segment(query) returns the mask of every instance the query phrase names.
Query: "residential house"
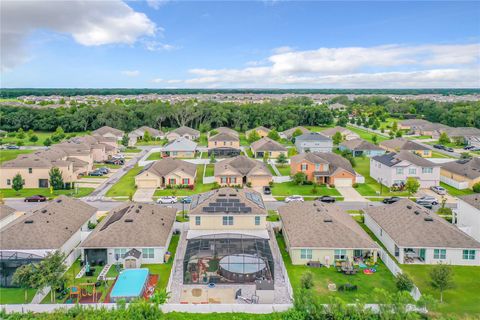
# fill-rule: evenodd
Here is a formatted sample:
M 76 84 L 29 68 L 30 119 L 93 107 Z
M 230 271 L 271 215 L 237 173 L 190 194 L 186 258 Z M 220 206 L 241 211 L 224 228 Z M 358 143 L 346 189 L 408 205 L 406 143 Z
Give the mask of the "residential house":
M 235 130 L 227 127 L 219 127 L 217 128 L 212 130 L 212 131 L 216 131 L 216 133 L 226 133 L 235 136 L 239 137 L 239 133 Z M 212 135 L 210 131 L 209 135 Z
M 428 147 L 423 146 L 416 142 L 403 138 L 395 138 L 395 139 L 383 141 L 379 143 L 380 147 L 381 147 L 390 152 L 409 151 L 417 154 L 425 158 L 432 156 L 432 150 Z
M 339 187 L 344 186 L 351 186 L 355 183 L 358 183 L 357 178 L 357 174 L 348 160 L 337 154 L 331 153 L 310 152 L 296 155 L 291 158 L 291 175 L 301 172 L 305 174 L 308 181 L 312 181 L 316 183 L 334 185 Z
M 246 130 L 245 134 L 247 138 L 251 135 L 252 132 L 256 131 L 258 135 L 262 138 L 268 136 L 268 135 L 271 130 L 263 126 L 259 126 L 255 128 L 247 131 Z
M 431 122 L 427 120 L 421 119 L 408 119 L 398 122 L 398 129 L 403 130 L 408 130 L 412 132 L 413 133 L 424 125 L 431 124 Z
M 145 134 L 145 132 L 148 132 L 151 138 L 155 140 L 159 140 L 164 138 L 165 134 L 161 131 L 147 126 L 143 126 L 134 130 L 128 134 L 129 142 L 129 146 L 134 146 L 138 141 L 143 140 L 143 138 Z
M 420 184 L 421 188 L 429 188 L 433 186 L 438 186 L 440 182 L 440 165 L 432 162 L 408 151 L 402 151 L 398 153 L 389 153 L 379 156 L 372 157 L 370 160 L 370 176 L 378 182 L 386 186 L 390 187 L 394 185 L 405 184 L 408 178 L 415 178 Z
M 480 242 L 480 194 L 476 193 L 475 194 L 467 195 L 458 197 L 457 207 L 454 211 L 454 216 L 453 223 L 461 230 L 478 241 Z
M 69 255 L 78 246 L 82 239 L 82 232 L 87 231 L 89 222 L 95 222 L 97 209 L 80 200 L 62 195 L 51 201 L 26 213 L 0 229 L 0 286 L 10 286 L 13 274 L 19 266 L 42 260 L 47 254 L 56 251 Z
M 211 155 L 212 153 L 217 157 L 227 157 L 238 156 L 240 153 L 240 140 L 238 134 L 232 134 L 228 132 L 221 132 L 208 137 L 208 154 Z
M 364 216 L 365 224 L 383 244 L 399 263 L 426 264 L 434 264 L 443 263 L 451 265 L 480 265 L 480 243 L 432 211 L 408 199 L 403 199 L 389 205 L 366 208 Z
M 474 184 L 480 183 L 480 158 L 475 157 L 467 159 L 461 159 L 449 162 L 442 164 L 440 173 L 441 177 L 440 176 L 441 181 L 446 183 L 458 189 L 472 188 Z
M 138 188 L 163 188 L 166 186 L 176 186 L 180 185 L 187 186 L 194 186 L 197 169 L 197 165 L 183 160 L 171 158 L 166 158 L 155 162 L 154 162 L 144 167 L 144 168 L 135 178 L 135 183 Z
M 294 265 L 306 264 L 310 262 L 317 262 L 329 266 L 339 261 L 361 261 L 371 259 L 376 262 L 379 247 L 348 213 L 335 204 L 328 204 L 317 201 L 308 201 L 306 202 L 292 202 L 282 206 L 278 210 L 280 215 L 282 232 L 287 250 Z
M 166 139 L 167 137 L 168 141 L 173 141 L 182 138 L 190 140 L 198 140 L 200 137 L 200 131 L 194 129 L 186 126 L 182 126 L 178 128 L 171 131 L 166 134 Z
M 471 146 L 480 147 L 480 129 L 472 127 L 457 127 L 453 128 L 448 126 L 447 128 L 437 133 L 432 136 L 433 138 L 438 139 L 441 133 L 441 132 L 445 132 L 450 139 L 454 140 L 458 140 L 466 144 Z
M 107 216 L 100 222 L 89 236 L 80 245 L 83 260 L 88 261 L 90 265 L 101 264 L 120 264 L 125 268 L 138 268 L 144 264 L 161 264 L 165 262 L 165 257 L 173 232 L 173 226 L 176 216 L 176 208 L 164 207 L 153 204 L 127 202 L 109 212 Z
M 280 143 L 274 140 L 267 137 L 265 137 L 252 143 L 250 147 L 255 158 L 263 158 L 266 153 L 269 158 L 278 158 L 282 153 L 286 158 L 288 154 L 288 149 Z
M 333 110 L 346 110 L 347 108 L 347 106 L 343 104 L 339 103 L 334 103 L 329 105 L 328 104 L 328 109 Z
M 348 140 L 343 142 L 339 145 L 339 150 L 343 151 L 347 151 L 353 155 L 354 157 L 363 156 L 371 157 L 385 154 L 386 150 L 374 144 L 359 138 L 357 139 Z
M 14 220 L 17 216 L 17 210 L 6 205 L 2 204 L 0 204 L 0 229 L 2 228 Z
M 175 140 L 170 142 L 163 147 L 161 152 L 163 157 L 182 158 L 194 158 L 196 154 L 197 148 L 197 143 L 189 139 L 181 137 Z
M 291 140 L 293 137 L 294 133 L 298 130 L 302 134 L 308 133 L 311 131 L 306 128 L 302 126 L 298 126 L 294 127 L 279 133 L 279 134 L 281 138 Z
M 236 157 L 223 160 L 214 164 L 214 172 L 215 180 L 220 186 L 239 185 L 243 186 L 246 185 L 251 185 L 252 187 L 263 186 L 267 186 L 273 179 L 272 175 L 265 163 L 260 161 L 251 159 L 245 156 L 241 155 Z
M 309 132 L 311 133 L 306 133 L 296 137 L 295 140 L 295 147 L 299 153 L 308 152 L 331 152 L 333 147 L 333 140 L 326 136 L 321 133 L 315 132 Z
M 97 136 L 101 136 L 107 138 L 115 138 L 117 141 L 122 139 L 125 134 L 124 131 L 114 128 L 108 126 L 104 126 L 92 131 L 92 135 Z
M 342 135 L 343 139 L 347 141 L 355 139 L 359 139 L 360 137 L 359 135 L 346 128 L 338 126 L 335 127 L 326 129 L 321 132 L 323 135 L 333 139 L 333 136 L 338 132 Z

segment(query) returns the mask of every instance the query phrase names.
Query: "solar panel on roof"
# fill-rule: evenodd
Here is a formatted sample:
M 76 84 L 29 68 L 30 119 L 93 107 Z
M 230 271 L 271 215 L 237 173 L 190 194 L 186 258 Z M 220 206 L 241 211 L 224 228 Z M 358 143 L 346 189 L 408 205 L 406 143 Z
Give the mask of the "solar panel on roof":
M 239 202 L 239 199 L 228 199 L 228 202 L 233 202 L 231 203 L 235 202 Z

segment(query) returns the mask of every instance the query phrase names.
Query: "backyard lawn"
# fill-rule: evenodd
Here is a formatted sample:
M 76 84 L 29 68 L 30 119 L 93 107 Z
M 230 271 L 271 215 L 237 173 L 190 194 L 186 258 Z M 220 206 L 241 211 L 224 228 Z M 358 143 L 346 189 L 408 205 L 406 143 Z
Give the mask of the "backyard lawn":
M 18 191 L 18 192 L 13 189 L 0 189 L 0 194 L 5 198 L 22 198 L 35 195 L 41 195 L 54 198 L 60 195 L 66 195 L 73 196 L 77 198 L 83 197 L 88 195 L 95 190 L 92 188 L 78 188 L 78 193 L 74 195 L 75 189 L 67 190 L 53 190 L 53 193 L 51 193 L 49 188 L 31 188 L 29 189 L 23 189 Z
M 154 161 L 160 160 L 162 159 L 161 154 L 160 152 L 157 152 L 150 154 L 148 158 L 146 159 L 147 161 L 150 160 L 156 160 Z
M 134 194 L 136 190 L 135 183 L 135 176 L 144 168 L 137 165 L 134 167 L 123 176 L 120 179 L 120 180 L 109 189 L 106 194 L 107 197 L 117 197 L 122 196 L 127 197 Z
M 20 288 L 2 288 L 4 287 L 0 288 L 0 304 L 24 304 L 25 302 L 25 296 L 24 289 Z M 27 299 L 26 303 L 30 302 L 34 296 L 36 292 L 36 289 L 28 289 L 27 292 Z
M 452 195 L 453 196 L 460 196 L 472 194 L 474 193 L 472 189 L 462 189 L 464 190 L 457 189 L 453 187 L 442 182 L 440 182 L 440 186 L 441 186 L 447 190 L 448 194 Z
M 128 147 L 122 152 L 127 153 L 140 153 L 142 150 L 143 149 L 132 147 Z
M 209 177 L 214 176 L 214 164 L 207 164 L 206 167 L 205 176 Z
M 290 176 L 291 170 L 290 166 L 287 164 L 283 165 L 276 165 L 276 166 L 278 170 L 281 174 L 283 176 Z
M 267 222 L 268 221 L 272 222 L 279 221 L 279 215 L 277 211 L 275 210 L 268 210 Z
M 122 165 L 108 164 L 102 163 L 98 163 L 100 164 L 94 164 L 94 168 L 100 168 L 105 167 L 111 169 L 118 169 L 122 167 Z
M 393 275 L 382 262 L 378 260 L 377 272 L 371 275 L 366 275 L 362 273 L 358 273 L 355 275 L 347 275 L 337 272 L 335 268 L 312 268 L 302 265 L 292 265 L 291 260 L 285 248 L 284 240 L 282 236 L 277 236 L 277 240 L 294 292 L 297 292 L 301 287 L 301 278 L 304 273 L 308 271 L 312 272 L 313 276 L 314 286 L 311 290 L 313 290 L 317 293 L 320 303 L 328 303 L 331 297 L 338 297 L 342 299 L 346 302 L 356 302 L 354 301 L 373 303 L 375 302 L 371 296 L 374 289 L 379 288 L 384 289 L 389 292 L 396 292 L 395 279 Z M 343 292 L 337 291 L 333 292 L 328 290 L 328 283 L 333 283 L 337 286 L 344 284 L 358 285 L 358 291 L 354 292 Z
M 274 167 L 270 164 L 267 164 L 267 166 L 270 172 L 273 176 L 276 176 L 277 175 L 273 168 Z
M 15 144 L 15 145 L 20 141 L 22 141 L 24 146 L 44 146 L 44 142 L 47 138 L 51 137 L 54 132 L 46 132 L 34 131 L 34 135 L 38 136 L 38 140 L 34 142 L 30 141 L 27 132 L 25 132 L 25 137 L 24 139 L 20 139 L 16 137 L 10 137 L 4 136 L 6 137 L 1 138 L 3 143 L 6 144 Z M 80 136 L 85 135 L 88 133 L 86 132 L 74 132 L 70 133 L 65 133 L 66 137 L 70 135 Z
M 252 150 L 249 148 L 245 148 L 245 152 L 248 157 L 253 158 L 254 156 Z
M 372 143 L 374 143 L 373 142 L 372 138 L 375 134 L 349 125 L 347 125 L 347 128 L 353 132 L 358 134 L 360 137 L 361 138 Z M 377 137 L 377 143 L 379 143 L 383 141 L 390 139 L 386 137 L 379 134 L 376 134 Z
M 312 191 L 314 187 L 313 185 L 298 185 L 291 181 L 290 182 L 278 183 L 273 183 L 272 194 L 275 196 L 303 195 L 308 196 L 321 196 L 323 195 L 338 196 L 342 195 L 334 188 L 332 188 L 325 186 L 316 186 L 317 192 L 315 193 Z
M 445 316 L 450 316 L 454 319 L 461 318 L 474 318 L 480 314 L 479 291 L 480 293 L 480 267 L 458 266 L 452 266 L 453 272 L 453 278 L 455 287 L 444 292 L 443 298 L 445 302 L 439 303 L 436 311 L 440 312 Z M 402 265 L 401 268 L 412 278 L 422 294 L 432 294 L 434 298 L 439 299 L 439 293 L 432 288 L 430 284 L 430 270 L 434 267 L 431 265 Z
M 6 150 L 0 150 L 0 164 L 6 161 L 12 160 L 16 158 L 18 155 L 22 154 L 26 154 L 34 152 L 36 150 L 8 150 L 4 149 Z

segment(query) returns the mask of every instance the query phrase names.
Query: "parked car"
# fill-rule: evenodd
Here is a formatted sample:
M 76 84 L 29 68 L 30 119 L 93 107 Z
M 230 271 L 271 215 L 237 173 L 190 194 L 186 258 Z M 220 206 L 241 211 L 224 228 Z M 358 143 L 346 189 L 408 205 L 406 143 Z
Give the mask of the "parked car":
M 327 203 L 333 203 L 337 200 L 334 197 L 330 196 L 320 196 L 322 197 L 318 197 L 314 199 L 316 200 Z
M 445 150 L 445 146 L 438 144 L 436 144 L 432 146 L 434 147 L 434 148 L 442 150 Z
M 265 195 L 269 195 L 271 194 L 271 190 L 270 186 L 264 186 L 263 188 L 263 192 Z
M 385 198 L 381 201 L 386 204 L 391 204 L 396 202 L 400 200 L 401 200 L 401 198 L 393 196 L 394 197 Z
M 416 202 L 418 204 L 431 209 L 433 206 L 438 204 L 438 200 L 433 197 L 429 196 L 424 196 L 422 197 L 417 199 Z
M 295 195 L 287 197 L 286 196 L 285 201 L 286 203 L 293 202 L 303 202 L 304 200 L 304 198 L 302 196 L 298 195 Z
M 469 145 L 470 146 L 466 146 L 462 149 L 466 150 L 470 150 L 475 148 L 475 146 Z
M 181 203 L 190 204 L 192 201 L 192 197 L 188 196 L 184 197 L 183 196 L 180 200 Z
M 14 145 L 10 145 L 6 146 L 6 149 L 13 150 L 21 149 L 19 148 L 21 147 Z
M 440 186 L 432 186 L 430 189 L 436 193 L 440 195 L 446 195 L 446 189 Z
M 89 176 L 103 176 L 104 174 L 103 172 L 99 170 L 96 170 L 91 172 L 90 171 Z
M 417 204 L 429 209 L 432 209 L 433 207 L 433 206 L 432 202 L 428 201 L 418 200 L 416 202 Z
M 157 203 L 162 204 L 173 204 L 178 202 L 177 197 L 173 196 L 162 196 L 164 197 L 160 197 L 157 201 Z
M 115 159 L 111 158 L 113 159 L 109 159 L 104 162 L 106 164 L 122 165 L 124 164 L 124 160 L 122 159 Z
M 104 174 L 108 174 L 110 170 L 109 169 L 105 167 L 102 167 L 95 170 L 101 172 Z
M 24 200 L 24 202 L 43 202 L 47 201 L 47 198 L 45 196 L 41 195 L 34 195 L 32 196 L 26 197 Z
M 120 154 L 113 155 L 112 158 L 117 159 L 124 159 L 125 157 L 124 155 L 119 153 Z
M 448 152 L 454 152 L 454 149 L 450 147 L 444 147 L 444 150 Z

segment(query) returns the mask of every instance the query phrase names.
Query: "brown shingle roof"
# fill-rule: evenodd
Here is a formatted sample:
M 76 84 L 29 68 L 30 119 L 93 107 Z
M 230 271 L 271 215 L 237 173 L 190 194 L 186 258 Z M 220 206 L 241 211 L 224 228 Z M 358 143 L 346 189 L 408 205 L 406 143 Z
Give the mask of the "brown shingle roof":
M 397 139 L 388 140 L 380 142 L 380 146 L 391 149 L 398 150 L 398 151 L 403 150 L 411 151 L 420 150 L 429 150 L 429 148 L 423 146 L 417 143 L 407 139 L 403 138 L 395 138 Z
M 350 150 L 378 150 L 383 151 L 385 150 L 376 145 L 364 140 L 359 138 L 360 139 L 354 139 L 345 141 L 340 144 L 340 146 L 343 146 Z
M 256 141 L 251 144 L 251 148 L 256 152 L 261 151 L 288 151 L 286 150 L 288 149 L 278 142 L 271 139 L 267 137 L 265 137 L 261 139 Z
M 327 204 L 317 201 L 309 202 L 293 202 L 280 207 L 278 211 L 280 215 L 282 223 L 282 227 L 290 242 L 290 247 L 331 248 L 338 249 L 375 248 L 379 248 L 368 235 L 354 220 L 351 216 L 338 206 L 333 204 Z
M 150 172 L 160 177 L 167 175 L 175 171 L 179 170 L 193 177 L 195 177 L 197 169 L 197 165 L 183 160 L 171 158 L 166 158 L 161 160 L 153 162 L 144 168 L 139 174 L 140 174 L 146 171 Z
M 15 220 L 0 231 L 0 249 L 5 250 L 48 249 L 58 249 L 62 247 L 87 221 L 95 215 L 97 209 L 78 199 L 72 198 L 62 195 L 46 204 L 38 209 L 30 211 Z
M 110 212 L 94 230 L 81 245 L 82 248 L 112 248 L 119 247 L 123 248 L 140 247 L 163 247 L 167 246 L 167 241 L 171 233 L 176 214 L 176 208 L 163 207 L 153 204 L 142 204 L 130 202 L 123 204 Z
M 219 133 L 229 133 L 230 135 L 239 136 L 239 133 L 236 131 L 230 128 L 226 127 L 219 127 L 215 129 L 213 129 Z
M 365 211 L 393 240 L 398 245 L 402 247 L 409 247 L 463 248 L 476 248 L 480 249 L 480 243 L 475 240 L 447 221 L 432 211 L 421 206 L 408 199 L 403 199 L 395 203 L 388 205 L 367 208 Z
M 209 141 L 239 141 L 239 139 L 238 135 L 233 135 L 229 133 L 225 132 L 221 132 L 217 134 L 208 138 Z
M 335 135 L 335 133 L 339 132 L 343 135 L 347 135 L 352 134 L 354 133 L 350 130 L 346 128 L 338 126 L 335 126 L 337 127 L 327 129 L 320 132 L 324 135 L 331 138 Z
M 255 176 L 272 176 L 266 164 L 260 161 L 254 160 L 242 155 L 236 157 L 227 159 L 216 163 L 214 167 L 214 176 L 227 175 Z
M 0 220 L 2 220 L 7 217 L 16 212 L 16 210 L 15 209 L 3 204 L 0 204 Z
M 173 130 L 172 132 L 176 133 L 180 135 L 188 134 L 193 135 L 199 135 L 200 133 L 200 131 L 194 129 L 186 126 L 182 126 L 178 128 Z
M 311 152 L 309 153 L 302 153 L 294 156 L 290 159 L 293 163 L 297 163 L 303 161 L 304 159 L 315 164 L 329 164 L 329 170 L 332 175 L 337 169 L 343 169 L 353 174 L 356 174 L 351 164 L 348 160 L 337 154 L 333 153 Z
M 118 137 L 122 137 L 124 134 L 125 133 L 121 130 L 107 126 L 104 126 L 92 131 L 93 136 L 94 135 L 100 135 L 102 136 L 108 133 L 110 133 Z
M 461 196 L 458 198 L 460 199 L 472 206 L 479 210 L 480 210 L 480 194 L 477 193 L 469 195 Z
M 297 129 L 301 131 L 303 133 L 301 134 L 308 133 L 311 131 L 306 128 L 302 126 L 297 126 L 292 128 L 291 128 L 282 132 L 283 134 L 288 139 L 292 138 L 292 137 L 294 133 Z
M 470 159 L 463 159 L 450 162 L 442 164 L 442 169 L 446 170 L 453 173 L 463 176 L 469 179 L 475 179 L 480 177 L 480 158 L 475 157 Z

